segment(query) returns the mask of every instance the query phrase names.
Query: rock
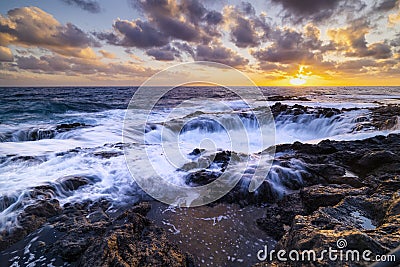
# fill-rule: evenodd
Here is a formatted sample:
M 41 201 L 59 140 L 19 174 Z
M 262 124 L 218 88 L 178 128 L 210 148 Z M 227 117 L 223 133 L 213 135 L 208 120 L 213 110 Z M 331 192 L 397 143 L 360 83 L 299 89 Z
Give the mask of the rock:
M 2 252 L 1 256 L 4 262 L 14 262 L 24 266 L 25 260 L 21 257 L 16 257 L 15 251 L 23 253 L 28 248 L 33 260 L 41 258 L 41 265 L 74 266 L 195 266 L 192 256 L 183 252 L 167 240 L 165 232 L 161 229 L 154 226 L 152 222 L 145 217 L 150 208 L 149 203 L 121 207 L 116 211 L 111 213 L 107 211 L 111 203 L 105 200 L 94 201 L 85 201 L 81 203 L 67 204 L 61 214 L 54 216 L 44 225 L 16 245 Z M 17 248 L 22 245 L 22 250 Z
M 59 132 L 63 132 L 78 128 L 85 127 L 86 127 L 86 124 L 82 123 L 70 123 L 68 124 L 61 124 L 56 126 L 56 130 Z
M 300 194 L 306 210 L 310 212 L 314 211 L 320 207 L 333 206 L 337 204 L 342 200 L 343 200 L 345 196 L 366 194 L 368 192 L 368 188 L 364 188 L 356 189 L 349 186 L 343 185 L 333 185 L 325 186 L 319 185 L 315 185 L 303 189 Z
M 54 217 L 60 215 L 62 216 L 62 209 L 58 200 L 54 197 L 62 195 L 69 195 L 72 191 L 76 190 L 82 186 L 92 183 L 97 180 L 95 178 L 72 176 L 66 176 L 58 179 L 55 183 L 33 187 L 21 197 L 14 200 L 20 202 L 17 204 L 24 208 L 17 218 L 19 226 L 13 229 L 9 232 L 6 230 L 0 233 L 0 250 L 6 248 L 22 239 L 25 236 L 39 228 Z M 12 204 L 12 201 L 4 202 L 2 204 Z
M 267 97 L 267 100 L 270 101 L 285 101 L 289 100 L 300 101 L 312 101 L 305 97 L 291 96 L 283 96 L 277 95 L 275 96 L 271 96 Z
M 206 150 L 204 149 L 196 148 L 190 153 L 188 154 L 192 156 L 197 156 L 201 154 Z
M 324 178 L 327 178 L 344 176 L 346 172 L 344 168 L 343 167 L 332 164 L 308 164 L 307 166 L 307 170 L 311 173 L 316 175 L 321 176 Z
M 380 151 L 370 152 L 366 153 L 357 163 L 359 167 L 360 172 L 368 172 L 381 166 L 385 164 L 391 163 L 400 161 L 399 160 L 399 156 L 390 151 L 382 150 L 384 151 Z
M 87 216 L 77 215 L 82 219 L 88 217 L 88 220 L 78 220 L 74 219 L 69 223 L 65 223 L 64 219 L 58 221 L 54 224 L 56 229 L 66 232 L 66 235 L 55 242 L 49 249 L 51 253 L 59 255 L 67 262 L 74 263 L 79 266 L 190 266 L 192 260 L 189 255 L 184 254 L 166 240 L 165 232 L 160 229 L 153 226 L 151 222 L 145 216 L 150 209 L 149 203 L 142 203 L 131 208 L 125 209 L 119 215 L 114 217 L 107 215 L 100 205 L 90 205 L 82 211 L 85 213 L 95 209 Z
M 6 248 L 22 239 L 27 235 L 42 226 L 48 219 L 61 213 L 61 208 L 59 202 L 55 199 L 49 199 L 47 200 L 36 200 L 33 204 L 26 206 L 22 212 L 18 216 L 18 220 L 19 226 L 13 229 L 9 233 L 7 230 L 3 230 L 0 234 L 0 251 Z
M 68 191 L 72 191 L 76 190 L 82 186 L 90 184 L 94 184 L 92 183 L 99 180 L 91 177 L 73 176 L 66 176 L 58 179 L 55 181 L 61 186 L 63 190 Z
M 220 173 L 206 170 L 203 170 L 188 174 L 185 178 L 185 182 L 187 185 L 194 186 L 200 186 L 208 184 L 216 180 L 222 174 Z
M 278 205 L 272 205 L 265 208 L 265 214 L 262 218 L 258 218 L 256 221 L 258 227 L 266 232 L 267 235 L 270 236 L 276 240 L 280 240 L 286 232 L 288 226 L 290 226 L 295 216 L 299 214 L 306 214 L 299 194 L 295 193 L 286 196 L 278 202 Z
M 382 106 L 377 108 L 371 109 L 372 113 L 372 122 L 375 127 L 380 130 L 386 130 L 394 128 L 394 126 L 396 126 L 398 122 L 398 116 L 400 113 L 400 106 L 398 105 L 389 105 L 387 106 Z
M 119 151 L 118 152 L 114 151 L 101 151 L 97 152 L 94 152 L 93 155 L 97 157 L 99 157 L 105 159 L 109 159 L 113 157 L 117 157 L 123 155 L 123 153 Z
M 26 207 L 24 210 L 24 214 L 20 216 L 22 216 L 22 217 L 26 215 L 34 215 L 40 217 L 49 218 L 56 215 L 60 213 L 61 210 L 60 205 L 58 200 L 54 199 L 49 199 L 51 200 L 39 200 L 35 203 Z

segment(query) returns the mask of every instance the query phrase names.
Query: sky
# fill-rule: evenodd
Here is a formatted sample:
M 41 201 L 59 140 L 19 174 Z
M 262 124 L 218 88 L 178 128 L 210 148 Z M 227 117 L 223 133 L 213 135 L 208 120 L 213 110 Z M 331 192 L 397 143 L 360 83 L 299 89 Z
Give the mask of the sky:
M 183 62 L 210 61 L 228 65 L 245 73 L 257 84 L 263 86 L 400 86 L 400 0 L 261 0 L 248 2 L 242 1 L 180 0 L 62 0 L 40 1 L 2 0 L 0 6 L 0 86 L 132 86 L 139 85 L 154 74 L 166 68 Z

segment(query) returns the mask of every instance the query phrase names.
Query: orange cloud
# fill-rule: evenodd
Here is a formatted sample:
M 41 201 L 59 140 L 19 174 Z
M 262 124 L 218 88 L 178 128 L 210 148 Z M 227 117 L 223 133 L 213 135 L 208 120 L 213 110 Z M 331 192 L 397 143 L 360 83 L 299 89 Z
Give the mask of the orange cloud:
M 0 15 L 0 26 L 3 30 L 0 34 L 0 45 L 4 46 L 12 44 L 28 47 L 40 47 L 45 48 L 57 53 L 68 56 L 88 58 L 94 58 L 95 54 L 91 47 L 99 45 L 93 38 L 73 24 L 69 23 L 63 25 L 57 21 L 54 17 L 37 7 L 23 7 L 10 10 L 5 17 Z

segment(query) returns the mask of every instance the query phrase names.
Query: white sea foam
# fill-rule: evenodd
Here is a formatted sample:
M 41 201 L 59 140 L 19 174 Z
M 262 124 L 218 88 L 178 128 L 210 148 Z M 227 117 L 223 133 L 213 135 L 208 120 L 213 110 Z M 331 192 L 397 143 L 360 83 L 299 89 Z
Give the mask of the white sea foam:
M 178 169 L 187 163 L 195 161 L 195 157 L 188 155 L 195 148 L 206 148 L 204 156 L 208 156 L 219 150 L 231 150 L 247 154 L 256 159 L 257 153 L 274 144 L 291 143 L 295 141 L 314 143 L 324 139 L 341 140 L 363 139 L 377 135 L 387 135 L 393 132 L 400 133 L 400 127 L 385 131 L 377 131 L 372 128 L 358 130 L 357 126 L 363 122 L 360 117 L 369 118 L 369 110 L 365 109 L 347 111 L 330 117 L 317 116 L 313 113 L 297 115 L 281 115 L 276 118 L 276 135 L 271 137 L 272 129 L 260 129 L 259 124 L 250 116 L 242 115 L 248 111 L 246 103 L 239 101 L 225 101 L 224 105 L 220 105 L 215 110 L 211 102 L 190 102 L 190 106 L 177 108 L 172 115 L 168 115 L 171 110 L 157 110 L 150 115 L 149 120 L 153 125 L 143 137 L 142 129 L 131 129 L 133 147 L 140 148 L 133 158 L 137 167 L 136 173 L 151 180 L 154 173 L 144 162 L 148 156 L 155 169 L 166 179 L 175 184 L 185 186 L 185 176 L 189 173 Z M 97 182 L 80 188 L 74 194 L 67 196 L 55 196 L 63 203 L 79 201 L 104 197 L 119 202 L 131 201 L 144 195 L 131 177 L 122 154 L 111 157 L 102 157 L 95 154 L 104 152 L 123 153 L 120 149 L 104 145 L 122 142 L 122 130 L 125 110 L 110 110 L 96 113 L 66 113 L 61 121 L 23 123 L 19 125 L 5 124 L 0 133 L 14 132 L 35 127 L 50 128 L 60 124 L 78 122 L 88 125 L 57 134 L 51 139 L 43 139 L 34 141 L 4 142 L 0 143 L 0 195 L 19 197 L 30 187 L 48 183 L 54 183 L 60 178 L 68 175 L 88 177 L 95 177 Z M 287 168 L 276 165 L 272 167 L 269 178 L 276 190 L 282 194 L 286 189 L 283 177 L 301 182 L 302 165 L 298 162 Z M 0 228 L 5 227 L 15 220 L 17 210 L 6 209 L 0 213 Z M 352 106 L 348 103 L 335 103 L 301 102 L 311 107 L 369 107 L 363 103 Z M 257 166 L 256 160 L 247 164 L 237 163 L 238 173 L 253 164 Z M 192 124 L 178 128 L 174 127 L 186 119 Z M 31 158 L 17 158 L 21 156 L 31 156 Z M 169 159 L 164 156 L 168 152 Z M 161 123 L 167 119 L 166 124 Z M 256 102 L 261 105 L 266 103 Z

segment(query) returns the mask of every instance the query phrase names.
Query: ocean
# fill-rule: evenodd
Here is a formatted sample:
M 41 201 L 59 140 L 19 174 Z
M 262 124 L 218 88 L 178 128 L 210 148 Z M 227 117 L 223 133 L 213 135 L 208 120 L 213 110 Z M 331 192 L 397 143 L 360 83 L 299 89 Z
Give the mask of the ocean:
M 116 206 L 151 199 L 132 178 L 131 172 L 149 179 L 154 173 L 147 170 L 143 160 L 145 154 L 137 153 L 130 158 L 129 171 L 124 154 L 124 122 L 127 107 L 137 88 L 133 87 L 30 87 L 26 88 L 0 88 L 0 230 L 10 231 L 18 225 L 18 215 L 30 202 L 29 192 L 36 186 L 60 183 L 64 177 L 84 177 L 90 180 L 89 184 L 71 192 L 66 192 L 62 188 L 52 196 L 59 200 L 61 204 L 81 202 L 88 199 L 108 199 Z M 242 115 L 249 112 L 249 106 L 228 89 L 217 87 L 180 87 L 163 96 L 152 109 L 142 143 L 133 137 L 131 141 L 135 151 L 145 151 L 157 170 L 173 184 L 184 186 L 187 175 L 202 168 L 200 163 L 190 166 L 183 161 L 169 162 L 164 156 L 169 146 L 178 145 L 180 153 L 193 162 L 195 158 L 195 149 L 219 151 L 229 151 L 246 155 L 246 160 L 258 157 L 263 151 L 277 144 L 289 144 L 298 141 L 305 143 L 317 143 L 324 139 L 339 140 L 359 140 L 378 135 L 386 135 L 400 132 L 398 123 L 386 129 L 379 129 L 372 124 L 372 109 L 391 104 L 400 104 L 400 87 L 306 87 L 302 88 L 260 87 L 265 99 L 247 99 L 259 114 L 270 107 L 274 116 L 274 136 L 266 142 L 258 133 L 260 126 L 252 117 Z M 279 194 L 284 194 L 288 190 L 273 167 L 265 179 L 270 179 Z M 295 174 L 302 170 L 300 165 L 295 162 L 279 171 Z M 222 126 L 208 117 L 217 116 L 226 123 Z M 285 109 L 276 109 L 277 102 L 291 107 L 289 112 Z M 211 170 L 217 172 L 223 167 L 215 165 Z M 242 113 L 239 125 L 234 117 Z M 168 141 L 178 137 L 179 145 Z M 239 159 L 236 169 L 244 168 Z M 184 126 L 176 129 L 185 118 Z M 247 87 L 237 89 L 246 92 Z M 333 110 L 331 114 L 325 111 Z M 247 133 L 247 138 L 241 138 Z
M 123 154 L 107 158 L 98 157 L 102 153 L 115 151 L 114 145 L 122 142 L 122 130 L 126 109 L 137 88 L 133 87 L 58 87 L 40 88 L 0 88 L 0 195 L 16 199 L 30 187 L 54 181 L 65 176 L 80 176 L 93 177 L 97 182 L 90 187 L 78 190 L 74 195 L 59 199 L 63 203 L 89 198 L 107 197 L 119 201 L 128 201 L 138 190 L 127 168 Z M 275 118 L 276 130 L 275 144 L 292 143 L 296 141 L 314 143 L 324 139 L 343 140 L 363 139 L 374 135 L 386 133 L 373 129 L 354 131 L 361 118 L 370 115 L 369 108 L 387 104 L 395 104 L 400 102 L 400 87 L 336 87 L 280 88 L 260 87 L 266 98 L 273 96 L 284 96 L 288 99 L 280 102 L 290 105 L 298 104 L 310 107 L 341 108 L 348 109 L 344 113 L 328 118 L 305 114 L 293 121 L 294 115 L 283 115 Z M 228 102 L 237 110 L 245 108 L 241 100 L 237 100 L 232 92 L 224 88 L 210 87 L 183 87 L 170 91 L 153 109 L 154 121 L 162 121 L 181 102 L 199 97 Z M 197 131 L 201 125 L 195 125 L 192 120 L 192 128 L 180 133 L 188 152 L 194 149 L 205 136 L 214 140 L 219 149 L 228 149 L 227 135 L 220 129 L 207 129 L 204 137 Z M 197 112 L 223 112 L 217 110 L 210 104 L 201 99 L 197 103 L 194 99 L 188 108 L 174 113 L 175 117 L 184 117 Z M 0 205 L 0 230 L 9 224 L 10 214 L 15 214 L 15 207 L 6 206 L 3 201 Z M 148 133 L 148 144 L 158 143 L 160 136 L 160 128 Z M 257 107 L 272 105 L 277 101 L 263 101 L 256 101 Z M 260 150 L 255 143 L 253 153 Z M 173 180 L 175 170 L 170 170 Z M 256 130 L 248 126 L 248 132 Z

